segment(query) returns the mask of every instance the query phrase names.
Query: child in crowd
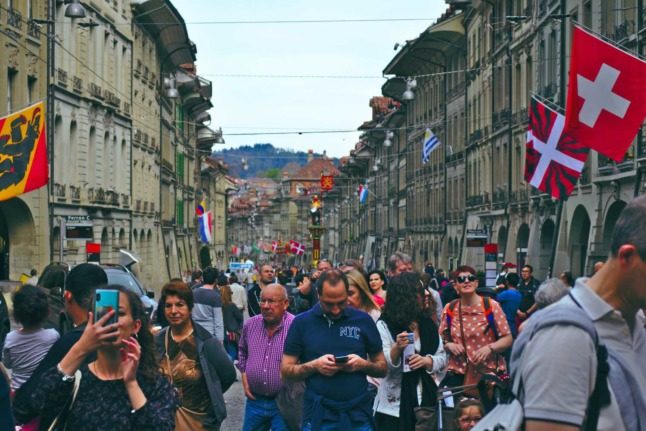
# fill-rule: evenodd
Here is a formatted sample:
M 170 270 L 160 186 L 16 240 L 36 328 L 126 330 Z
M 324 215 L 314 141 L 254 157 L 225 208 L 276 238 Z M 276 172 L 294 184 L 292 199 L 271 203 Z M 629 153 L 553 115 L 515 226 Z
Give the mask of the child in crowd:
M 22 328 L 12 331 L 7 335 L 2 354 L 2 362 L 8 368 L 12 369 L 11 384 L 12 391 L 16 391 L 28 379 L 49 350 L 52 345 L 60 336 L 55 329 L 43 329 L 43 324 L 48 314 L 48 302 L 47 295 L 40 289 L 32 285 L 26 285 L 14 294 L 13 299 L 14 307 L 13 311 L 14 319 Z
M 471 398 L 461 400 L 457 405 L 455 413 L 456 430 L 463 431 L 469 431 L 480 421 L 484 414 L 484 410 L 483 406 L 479 400 Z

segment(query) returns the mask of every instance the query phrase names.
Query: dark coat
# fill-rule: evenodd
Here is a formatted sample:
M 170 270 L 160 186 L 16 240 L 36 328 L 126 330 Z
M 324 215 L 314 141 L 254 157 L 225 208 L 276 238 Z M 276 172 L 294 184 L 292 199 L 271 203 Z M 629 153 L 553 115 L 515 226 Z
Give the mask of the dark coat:
M 226 418 L 227 414 L 223 395 L 233 383 L 236 379 L 236 372 L 232 363 L 223 347 L 221 342 L 214 337 L 198 324 L 193 322 L 194 334 L 196 341 L 198 356 L 201 369 L 204 376 L 217 422 L 220 423 Z M 169 329 L 168 327 L 161 330 L 155 337 L 155 341 L 158 354 L 162 357 L 166 355 L 164 342 L 166 334 Z

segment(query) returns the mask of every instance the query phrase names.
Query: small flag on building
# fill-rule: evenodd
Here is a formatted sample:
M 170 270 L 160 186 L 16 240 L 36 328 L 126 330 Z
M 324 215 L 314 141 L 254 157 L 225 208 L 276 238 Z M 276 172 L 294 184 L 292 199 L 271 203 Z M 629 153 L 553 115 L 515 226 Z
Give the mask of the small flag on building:
M 0 169 L 0 202 L 39 188 L 48 184 L 48 166 L 44 102 L 40 102 L 25 109 L 11 114 L 0 119 Z M 54 125 L 47 125 L 48 128 Z
M 368 196 L 368 186 L 364 184 L 360 184 L 358 190 L 359 203 L 364 204 L 367 202 Z
M 430 159 L 431 152 L 435 150 L 440 144 L 439 140 L 433 133 L 430 128 L 427 128 L 425 132 L 422 153 L 422 161 L 425 165 Z
M 206 211 L 206 205 L 203 199 L 196 207 L 196 214 L 198 218 L 198 231 L 201 242 L 207 244 L 211 243 L 212 237 L 213 219 L 211 211 Z
M 289 242 L 290 247 L 290 251 L 294 254 L 299 255 L 303 255 L 305 251 L 305 246 L 297 241 L 291 240 Z
M 334 177 L 331 175 L 325 175 L 321 174 L 320 184 L 321 188 L 323 191 L 327 191 L 331 190 L 334 186 Z

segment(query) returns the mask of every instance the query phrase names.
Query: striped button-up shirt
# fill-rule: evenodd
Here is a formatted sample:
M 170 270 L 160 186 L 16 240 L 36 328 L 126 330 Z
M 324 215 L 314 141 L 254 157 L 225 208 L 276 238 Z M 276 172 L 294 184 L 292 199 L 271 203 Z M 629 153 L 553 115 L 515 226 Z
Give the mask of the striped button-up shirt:
M 245 322 L 239 344 L 239 356 L 237 366 L 241 372 L 246 373 L 248 383 L 253 394 L 268 397 L 275 397 L 282 384 L 280 374 L 280 368 L 283 352 L 284 342 L 294 317 L 291 313 L 286 312 L 278 328 L 270 338 L 268 334 L 262 315 L 256 315 Z

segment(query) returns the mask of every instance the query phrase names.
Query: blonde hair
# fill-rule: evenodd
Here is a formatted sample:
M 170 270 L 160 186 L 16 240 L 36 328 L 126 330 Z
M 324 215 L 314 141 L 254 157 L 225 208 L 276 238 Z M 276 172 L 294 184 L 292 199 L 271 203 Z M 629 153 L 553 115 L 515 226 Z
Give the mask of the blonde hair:
M 361 309 L 364 311 L 369 312 L 373 310 L 380 310 L 380 308 L 373 298 L 373 295 L 363 274 L 357 270 L 352 270 L 346 273 L 349 283 L 357 288 L 360 294 L 361 298 Z

